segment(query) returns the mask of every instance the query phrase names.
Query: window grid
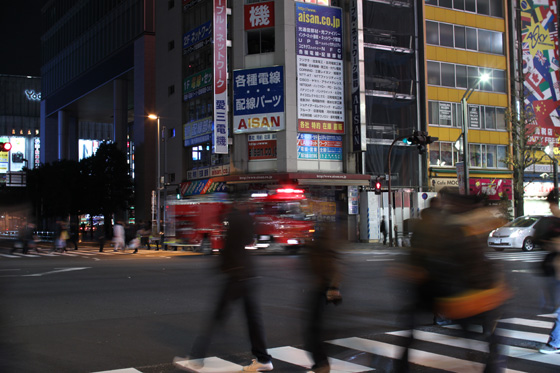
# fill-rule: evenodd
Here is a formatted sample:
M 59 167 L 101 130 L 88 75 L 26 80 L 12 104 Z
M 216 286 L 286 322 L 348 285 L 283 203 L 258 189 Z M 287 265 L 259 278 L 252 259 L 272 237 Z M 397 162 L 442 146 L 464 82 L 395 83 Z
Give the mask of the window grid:
M 501 0 L 425 0 L 426 5 L 438 6 L 444 8 L 453 9 L 457 11 L 462 11 L 470 13 L 475 13 L 499 18 L 503 18 L 503 6 Z
M 457 82 L 456 77 L 457 76 L 455 67 L 459 66 L 461 71 L 460 76 L 464 69 L 465 65 L 452 64 L 436 61 L 427 61 L 428 83 L 430 85 L 441 86 L 455 88 L 464 88 L 464 77 L 461 77 L 459 82 Z M 482 74 L 487 73 L 491 75 L 491 81 L 489 82 L 479 84 L 478 91 L 505 93 L 506 86 L 504 81 L 505 77 L 505 71 L 483 67 L 471 66 L 466 66 L 467 70 L 467 83 L 469 87 L 473 86 Z M 453 85 L 449 82 L 454 82 L 454 85 Z M 453 65 L 453 69 L 449 68 Z M 447 73 L 444 77 L 443 73 Z
M 478 168 L 507 169 L 507 165 L 505 159 L 507 152 L 507 145 L 483 144 L 469 143 L 469 167 Z M 455 142 L 449 142 L 440 141 L 430 144 L 430 166 L 443 167 L 455 167 L 456 163 L 462 161 L 462 151 L 457 149 Z M 462 143 L 458 145 L 463 146 Z
M 504 55 L 503 33 L 484 29 L 480 29 L 469 27 L 433 21 L 426 21 L 426 42 L 427 44 L 458 49 L 463 49 L 498 55 Z
M 428 119 L 429 125 L 462 128 L 462 108 L 460 103 L 437 101 L 428 101 Z M 469 128 L 490 130 L 497 131 L 506 131 L 505 112 L 505 108 L 490 106 L 469 104 L 468 111 L 478 112 L 478 126 L 472 120 L 469 114 Z

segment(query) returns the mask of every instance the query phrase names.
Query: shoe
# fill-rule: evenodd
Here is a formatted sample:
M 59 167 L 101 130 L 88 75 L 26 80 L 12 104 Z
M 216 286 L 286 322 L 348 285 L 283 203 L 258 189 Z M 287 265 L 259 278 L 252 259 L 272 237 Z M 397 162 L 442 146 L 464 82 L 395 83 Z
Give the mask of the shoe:
M 191 361 L 189 357 L 180 357 L 176 356 L 173 360 L 173 364 L 177 369 L 189 372 L 198 372 L 198 369 L 200 369 L 204 367 L 204 359 L 200 359 L 192 360 Z
M 266 363 L 260 363 L 257 359 L 253 359 L 251 365 L 245 366 L 243 367 L 243 371 L 259 372 L 262 371 L 272 371 L 273 369 L 273 365 L 270 361 Z
M 306 373 L 330 373 L 330 366 L 328 365 L 322 365 L 324 366 L 312 367 L 312 370 L 310 370 Z
M 547 343 L 544 347 L 539 350 L 540 353 L 547 354 L 551 354 L 560 353 L 560 348 L 554 347 L 548 344 Z

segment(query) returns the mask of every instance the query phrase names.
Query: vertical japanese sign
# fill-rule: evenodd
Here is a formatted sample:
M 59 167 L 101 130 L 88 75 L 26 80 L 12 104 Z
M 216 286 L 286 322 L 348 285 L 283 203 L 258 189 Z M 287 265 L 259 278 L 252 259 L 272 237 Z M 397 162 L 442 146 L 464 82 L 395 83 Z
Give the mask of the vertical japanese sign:
M 228 134 L 227 111 L 227 29 L 226 0 L 214 0 L 213 24 L 214 54 L 214 106 L 213 152 L 214 154 L 228 154 Z
M 533 116 L 534 121 L 528 124 L 533 135 L 530 140 L 531 143 L 558 144 L 558 138 L 560 134 L 560 74 L 558 32 L 558 12 L 556 0 L 522 0 L 521 5 L 521 20 L 523 59 L 524 89 L 525 106 L 526 112 Z
M 296 45 L 298 108 L 298 130 L 304 132 L 344 134 L 344 91 L 342 29 L 342 12 L 340 8 L 336 8 L 296 2 Z
M 274 4 L 273 0 L 268 2 L 249 4 L 245 5 L 244 12 L 244 18 L 245 30 L 251 30 L 269 27 L 274 27 L 275 23 L 274 10 Z
M 277 131 L 285 129 L 283 66 L 275 66 L 262 68 L 239 70 L 234 71 L 233 93 L 234 95 L 234 121 L 233 128 L 235 133 L 263 132 L 268 131 Z
M 362 0 L 352 0 L 350 4 L 351 38 L 351 56 L 352 72 L 351 81 L 352 119 L 351 123 L 352 127 L 352 151 L 357 152 L 366 151 L 365 106 L 365 94 L 361 89 L 365 89 L 364 68 L 363 26 L 362 15 Z

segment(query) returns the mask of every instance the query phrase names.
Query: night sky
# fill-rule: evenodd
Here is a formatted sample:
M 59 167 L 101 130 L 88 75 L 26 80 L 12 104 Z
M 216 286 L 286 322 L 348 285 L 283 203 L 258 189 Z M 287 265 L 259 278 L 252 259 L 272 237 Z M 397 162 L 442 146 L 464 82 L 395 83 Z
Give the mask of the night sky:
M 2 2 L 2 9 L 0 12 L 0 44 L 1 48 L 0 59 L 0 74 L 25 75 L 40 76 L 40 72 L 41 62 L 40 58 L 41 16 L 41 8 L 46 0 L 10 0 Z

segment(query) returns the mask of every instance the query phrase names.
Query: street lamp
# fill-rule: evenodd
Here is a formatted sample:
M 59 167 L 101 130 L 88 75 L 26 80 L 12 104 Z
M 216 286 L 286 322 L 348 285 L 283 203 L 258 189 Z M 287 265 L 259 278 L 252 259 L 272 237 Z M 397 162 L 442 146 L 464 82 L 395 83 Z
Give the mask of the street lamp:
M 481 82 L 487 82 L 490 77 L 489 73 L 482 73 L 477 80 L 476 83 L 465 92 L 461 100 L 462 112 L 462 119 L 463 152 L 464 174 L 464 181 L 465 195 L 469 194 L 470 187 L 469 178 L 469 159 L 468 136 L 468 106 L 467 102 L 471 95 Z
M 161 173 L 160 170 L 160 135 L 161 137 L 160 130 L 160 117 L 154 114 L 149 114 L 147 118 L 157 121 L 157 163 L 156 186 L 156 206 L 157 204 L 156 213 L 156 224 L 157 234 L 160 235 L 160 205 L 161 207 L 160 198 L 161 181 L 160 178 Z
M 554 146 L 551 142 L 545 147 L 544 151 L 551 160 L 553 164 L 554 191 L 554 195 L 557 196 L 558 194 L 558 175 L 557 171 L 558 165 L 558 161 L 554 155 Z

